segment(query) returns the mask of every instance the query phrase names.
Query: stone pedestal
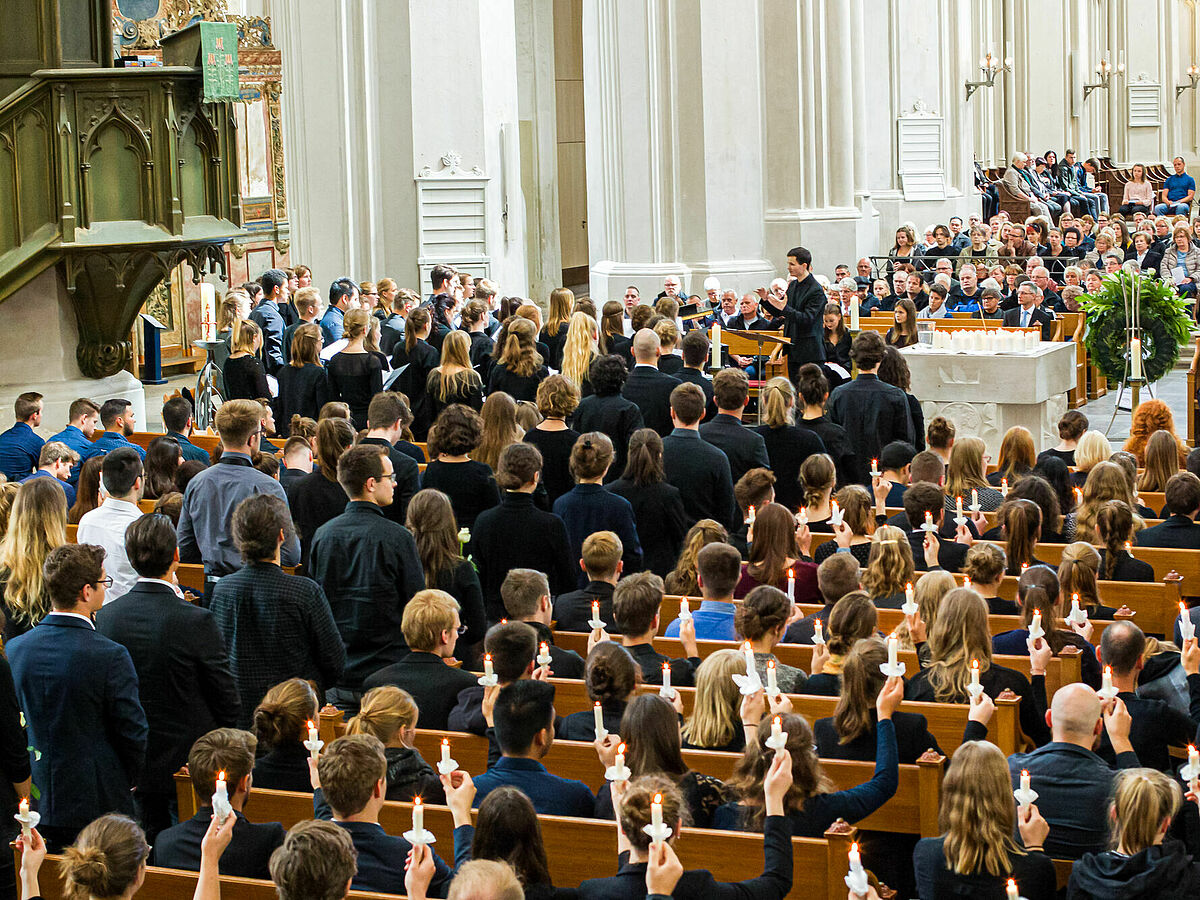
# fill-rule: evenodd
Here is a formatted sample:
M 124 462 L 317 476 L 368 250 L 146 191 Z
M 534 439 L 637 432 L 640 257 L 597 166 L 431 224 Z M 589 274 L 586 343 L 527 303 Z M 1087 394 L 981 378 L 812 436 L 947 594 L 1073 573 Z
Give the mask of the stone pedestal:
M 1007 429 L 1019 425 L 1030 429 L 1039 452 L 1058 443 L 1057 422 L 1067 408 L 1067 393 L 1074 385 L 1075 345 L 1070 342 L 1043 342 L 1036 350 L 1014 353 L 955 352 L 929 349 L 921 344 L 902 350 L 910 369 L 912 392 L 921 400 L 925 421 L 939 414 L 954 422 L 959 435 L 977 436 L 984 440 L 993 461 L 998 457 L 1000 444 Z

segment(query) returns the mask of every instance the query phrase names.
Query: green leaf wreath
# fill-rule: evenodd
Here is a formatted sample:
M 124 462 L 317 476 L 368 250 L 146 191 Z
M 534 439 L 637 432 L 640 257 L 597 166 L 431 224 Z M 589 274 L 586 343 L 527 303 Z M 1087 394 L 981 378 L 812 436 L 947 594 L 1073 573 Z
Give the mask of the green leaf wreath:
M 1103 277 L 1103 289 L 1095 294 L 1084 294 L 1079 297 L 1080 308 L 1086 313 L 1088 327 L 1084 342 L 1093 363 L 1109 381 L 1120 382 L 1125 376 L 1129 346 L 1126 309 L 1136 291 L 1139 297 L 1143 365 L 1143 373 L 1148 383 L 1157 382 L 1174 368 L 1179 356 L 1181 343 L 1188 341 L 1193 324 L 1189 301 L 1177 295 L 1173 285 L 1150 275 L 1120 271 Z

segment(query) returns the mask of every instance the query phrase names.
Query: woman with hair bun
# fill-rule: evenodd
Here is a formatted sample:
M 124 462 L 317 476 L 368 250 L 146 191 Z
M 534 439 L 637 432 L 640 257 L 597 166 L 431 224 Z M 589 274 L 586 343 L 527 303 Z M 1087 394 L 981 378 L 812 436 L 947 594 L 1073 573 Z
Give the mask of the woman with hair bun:
M 878 620 L 877 608 L 865 591 L 852 591 L 841 598 L 834 604 L 829 616 L 825 637 L 824 652 L 819 645 L 814 653 L 813 669 L 805 688 L 805 694 L 827 696 L 839 696 L 841 692 L 841 674 L 846 658 L 858 641 L 873 636 L 876 632 Z
M 299 678 L 293 678 L 271 688 L 254 711 L 251 729 L 257 739 L 257 757 L 253 772 L 253 784 L 259 788 L 312 793 L 312 787 L 308 764 L 310 753 L 302 744 L 308 738 L 307 724 L 319 720 L 320 701 L 311 683 Z
M 967 553 L 963 567 L 963 572 L 971 581 L 971 587 L 987 602 L 989 615 L 1016 615 L 1020 609 L 1014 601 L 1001 598 L 998 593 L 1007 568 L 1007 558 L 1004 550 L 995 544 L 988 541 L 980 541 L 972 545 Z
M 807 526 L 811 532 L 832 532 L 833 528 L 829 524 L 832 494 L 836 483 L 836 470 L 832 457 L 824 453 L 811 455 L 800 465 L 799 477 L 803 490 L 803 515 L 807 517 Z
M 327 372 L 330 396 L 349 405 L 355 429 L 360 430 L 368 427 L 367 413 L 370 400 L 383 388 L 383 368 L 380 357 L 365 347 L 371 315 L 364 309 L 355 309 L 347 312 L 344 317 L 344 337 L 348 343 L 328 361 Z
M 387 685 L 370 689 L 362 698 L 359 713 L 350 719 L 346 727 L 346 735 L 371 734 L 383 742 L 387 766 L 387 800 L 407 802 L 419 795 L 426 803 L 442 804 L 445 798 L 442 785 L 438 775 L 414 746 L 417 719 L 420 712 L 411 695 L 399 687 Z
M 608 491 L 627 500 L 632 506 L 643 555 L 643 566 L 661 577 L 666 577 L 678 559 L 687 530 L 686 515 L 680 490 L 665 480 L 662 439 L 654 429 L 640 428 L 629 439 L 625 468 L 620 478 L 608 485 Z
M 72 900 L 103 900 L 132 898 L 142 887 L 151 848 L 142 829 L 129 816 L 108 814 L 94 820 L 82 829 L 72 845 L 63 850 L 60 869 L 65 895 Z M 40 900 L 39 872 L 48 848 L 35 829 L 32 839 L 18 838 L 18 845 L 23 849 L 20 876 L 22 897 L 26 900 Z M 202 866 L 210 879 L 216 867 L 212 852 L 218 859 L 233 832 L 231 824 L 204 856 Z M 217 827 L 210 827 L 205 843 L 217 833 Z
M 443 492 L 450 498 L 459 528 L 471 528 L 480 513 L 499 504 L 500 498 L 499 489 L 491 468 L 486 464 L 470 458 L 470 453 L 479 446 L 484 421 L 475 410 L 461 404 L 452 404 L 443 410 L 430 432 L 428 447 L 431 460 L 421 478 L 421 488 L 434 488 Z
M 589 654 L 586 663 L 584 681 L 590 700 L 601 704 L 603 723 L 606 730 L 613 734 L 620 734 L 622 719 L 629 701 L 642 679 L 641 668 L 624 647 L 612 641 L 604 641 L 596 645 Z M 590 709 L 570 714 L 563 719 L 555 731 L 560 739 L 592 742 L 596 740 L 594 713 Z
M 553 512 L 562 519 L 566 527 L 574 561 L 581 558 L 583 541 L 590 535 L 600 531 L 611 531 L 620 539 L 623 550 L 622 561 L 626 573 L 639 571 L 642 564 L 642 555 L 633 508 L 625 498 L 605 490 L 603 482 L 613 460 L 613 445 L 607 436 L 598 432 L 589 432 L 578 437 L 571 451 L 569 469 L 577 484 L 553 503 Z M 579 588 L 586 587 L 586 573 L 579 571 Z
M 786 694 L 802 693 L 808 677 L 801 669 L 781 663 L 773 653 L 774 647 L 782 641 L 794 606 L 785 593 L 772 586 L 762 585 L 750 591 L 736 610 L 734 622 L 736 631 L 750 644 L 754 652 L 757 670 L 763 683 L 767 683 L 767 669 L 770 662 L 775 662 L 777 680 L 780 691 Z

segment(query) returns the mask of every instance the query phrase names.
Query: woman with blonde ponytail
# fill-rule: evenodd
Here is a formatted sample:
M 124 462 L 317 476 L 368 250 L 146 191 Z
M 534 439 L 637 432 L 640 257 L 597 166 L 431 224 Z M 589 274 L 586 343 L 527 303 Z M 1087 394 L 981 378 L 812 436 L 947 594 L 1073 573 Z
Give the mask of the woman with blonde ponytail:
M 534 322 L 519 316 L 514 316 L 505 322 L 496 344 L 495 361 L 489 376 L 488 393 L 506 392 L 516 401 L 527 400 L 534 402 L 538 385 L 549 373 L 536 346 L 537 331 Z
M 785 377 L 776 377 L 768 381 L 760 397 L 764 412 L 763 424 L 752 429 L 764 438 L 771 470 L 776 474 L 776 501 L 795 513 L 805 501 L 799 477 L 801 466 L 811 455 L 824 453 L 824 443 L 812 430 L 795 426 L 796 396 L 791 382 Z
M 546 361 L 549 366 L 562 370 L 564 355 L 564 346 L 568 338 L 568 329 L 572 319 L 572 311 L 575 301 L 573 292 L 569 288 L 561 287 L 551 291 L 549 299 L 549 309 L 545 326 L 540 333 L 540 338 L 549 351 Z
M 399 687 L 387 685 L 371 689 L 362 698 L 359 713 L 350 719 L 346 728 L 346 735 L 371 734 L 383 742 L 387 766 L 387 800 L 407 802 L 419 795 L 425 803 L 444 803 L 444 792 L 437 774 L 414 746 L 419 710 L 411 695 Z

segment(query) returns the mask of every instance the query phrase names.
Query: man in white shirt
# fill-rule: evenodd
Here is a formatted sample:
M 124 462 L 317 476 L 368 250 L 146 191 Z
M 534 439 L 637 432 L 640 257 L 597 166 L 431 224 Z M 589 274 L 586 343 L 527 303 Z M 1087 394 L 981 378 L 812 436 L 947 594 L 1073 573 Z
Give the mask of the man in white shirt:
M 105 551 L 105 569 L 114 582 L 106 592 L 106 602 L 119 598 L 133 586 L 138 577 L 128 560 L 125 547 L 125 533 L 128 526 L 143 515 L 138 505 L 143 485 L 143 468 L 141 458 L 132 448 L 118 448 L 109 452 L 104 458 L 101 469 L 101 478 L 106 498 L 100 506 L 84 515 L 79 521 L 77 537 L 78 543 L 100 545 Z

